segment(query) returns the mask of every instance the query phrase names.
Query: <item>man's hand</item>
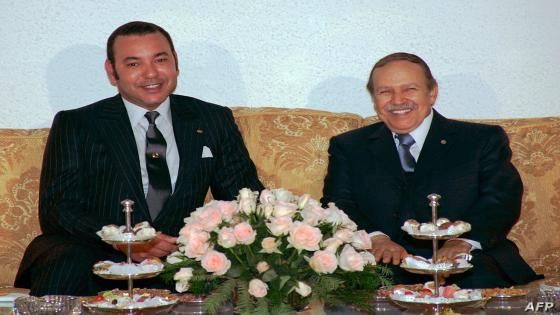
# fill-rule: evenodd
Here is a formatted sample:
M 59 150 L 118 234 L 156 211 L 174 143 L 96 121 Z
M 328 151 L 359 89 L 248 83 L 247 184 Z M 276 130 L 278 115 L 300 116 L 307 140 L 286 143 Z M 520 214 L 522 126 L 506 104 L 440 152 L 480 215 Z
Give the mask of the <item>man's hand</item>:
M 140 262 L 147 258 L 152 257 L 164 257 L 177 250 L 176 242 L 177 238 L 162 233 L 158 233 L 153 240 L 146 244 L 139 245 L 135 245 L 131 246 L 131 259 L 136 262 Z M 127 249 L 127 245 L 120 245 L 116 247 L 120 251 L 126 254 Z
M 399 265 L 402 259 L 404 259 L 408 254 L 404 248 L 398 244 L 394 242 L 388 237 L 384 235 L 379 235 L 371 238 L 372 242 L 372 248 L 370 251 L 375 257 L 377 262 L 381 261 L 386 264 L 391 263 L 391 262 L 395 265 Z
M 443 246 L 438 250 L 438 257 L 435 257 L 437 262 L 445 259 L 452 259 L 456 256 L 460 254 L 469 254 L 472 246 L 468 243 L 462 240 L 452 239 L 445 242 Z

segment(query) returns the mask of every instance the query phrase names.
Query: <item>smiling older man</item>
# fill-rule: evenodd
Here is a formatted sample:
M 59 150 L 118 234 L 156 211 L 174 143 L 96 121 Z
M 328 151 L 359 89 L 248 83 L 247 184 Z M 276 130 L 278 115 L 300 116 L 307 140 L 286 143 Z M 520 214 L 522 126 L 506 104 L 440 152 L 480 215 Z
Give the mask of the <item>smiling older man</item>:
M 465 273 L 451 276 L 450 281 L 464 287 L 504 287 L 528 282 L 539 278 L 521 257 L 515 244 L 507 239 L 506 235 L 519 216 L 523 187 L 519 174 L 511 163 L 511 152 L 506 134 L 501 127 L 455 121 L 445 118 L 432 108 L 438 96 L 438 85 L 426 63 L 416 55 L 405 53 L 394 53 L 379 60 L 373 67 L 367 87 L 372 97 L 375 110 L 382 121 L 332 138 L 329 149 L 330 157 L 328 171 L 325 181 L 323 203 L 334 202 L 350 216 L 361 228 L 372 232 L 373 253 L 378 261 L 391 265 L 397 265 L 409 254 L 432 257 L 432 242 L 414 239 L 400 229 L 406 219 L 415 219 L 420 222 L 430 222 L 432 217 L 426 196 L 434 192 L 441 195 L 439 215 L 453 221 L 461 220 L 471 222 L 472 230 L 460 239 L 452 239 L 442 243 L 438 258 L 451 257 L 463 253 L 471 253 L 473 268 Z M 394 267 L 396 282 L 411 283 L 430 279 L 404 272 Z

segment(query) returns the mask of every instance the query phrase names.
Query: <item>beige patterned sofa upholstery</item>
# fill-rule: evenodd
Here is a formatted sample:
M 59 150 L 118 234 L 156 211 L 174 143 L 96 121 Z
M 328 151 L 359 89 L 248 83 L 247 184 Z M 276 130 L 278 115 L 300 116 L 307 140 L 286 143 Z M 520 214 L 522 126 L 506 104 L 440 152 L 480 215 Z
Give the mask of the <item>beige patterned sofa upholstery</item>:
M 327 151 L 330 137 L 337 134 L 377 121 L 376 117 L 363 118 L 355 114 L 339 113 L 305 109 L 255 108 L 234 108 L 234 114 L 252 158 L 257 165 L 259 176 L 266 187 L 283 187 L 299 194 L 309 192 L 316 198 L 320 198 L 328 160 Z M 560 118 L 549 118 L 484 120 L 485 123 L 498 124 L 504 127 L 510 137 L 514 162 L 522 176 L 525 188 L 521 218 L 508 236 L 517 243 L 525 259 L 540 273 L 547 275 L 547 282 L 558 285 L 560 276 L 560 163 Z M 27 245 L 39 232 L 37 213 L 39 178 L 43 150 L 49 129 L 0 129 L 0 287 L 12 285 L 20 261 Z

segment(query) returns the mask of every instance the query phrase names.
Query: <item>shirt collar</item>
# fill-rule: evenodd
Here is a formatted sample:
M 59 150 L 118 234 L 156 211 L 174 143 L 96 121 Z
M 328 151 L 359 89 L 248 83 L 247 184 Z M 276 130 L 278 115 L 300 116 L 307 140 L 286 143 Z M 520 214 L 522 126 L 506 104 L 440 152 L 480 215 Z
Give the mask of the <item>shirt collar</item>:
M 145 121 L 147 122 L 144 116 L 147 110 L 141 107 L 130 102 L 124 98 L 122 98 L 123 101 L 132 126 L 135 126 Z M 160 115 L 157 119 L 159 123 L 162 119 L 170 123 L 171 122 L 170 100 L 168 96 L 158 107 L 154 110 L 159 112 Z
M 429 115 L 425 117 L 421 124 L 415 129 L 409 133 L 414 139 L 415 141 L 415 145 L 418 145 L 419 148 L 422 148 L 430 128 L 433 118 L 433 109 L 431 109 Z M 394 138 L 396 135 L 396 133 L 392 132 Z

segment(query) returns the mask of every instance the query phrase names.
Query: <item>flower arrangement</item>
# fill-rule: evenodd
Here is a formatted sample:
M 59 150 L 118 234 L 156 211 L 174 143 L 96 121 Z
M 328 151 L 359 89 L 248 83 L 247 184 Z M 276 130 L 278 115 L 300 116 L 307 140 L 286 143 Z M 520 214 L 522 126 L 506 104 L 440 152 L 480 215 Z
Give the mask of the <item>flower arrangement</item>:
M 351 304 L 370 312 L 372 292 L 380 286 L 389 284 L 390 270 L 376 265 L 374 256 L 366 250 L 371 249 L 371 239 L 364 230 L 357 231 L 357 225 L 341 210 L 331 203 L 325 209 L 307 193 L 299 197 L 284 189 L 263 190 L 260 194 L 244 187 L 235 201 L 212 201 L 195 211 L 187 218 L 178 238 L 179 250 L 168 256 L 162 277 L 169 282 L 175 281 L 175 287 L 178 292 L 189 292 L 199 295 L 207 295 L 204 305 L 205 311 L 215 315 L 227 301 L 235 301 L 236 311 L 242 314 L 290 314 L 312 303 L 323 301 L 329 304 Z

